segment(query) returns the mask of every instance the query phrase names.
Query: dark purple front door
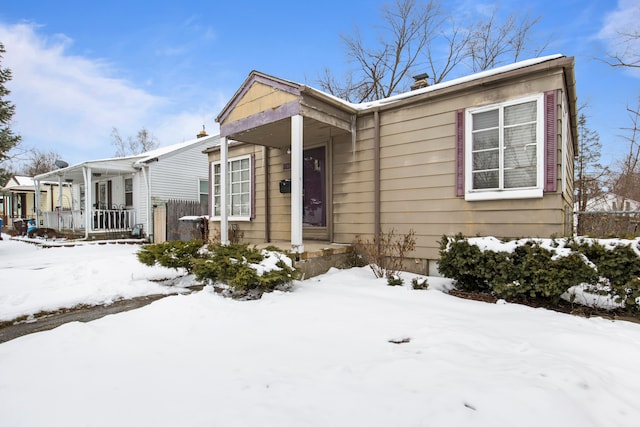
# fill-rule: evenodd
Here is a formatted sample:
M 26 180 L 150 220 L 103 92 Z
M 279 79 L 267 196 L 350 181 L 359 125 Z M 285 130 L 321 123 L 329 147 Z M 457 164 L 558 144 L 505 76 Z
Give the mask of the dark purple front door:
M 326 163 L 325 146 L 304 150 L 303 173 L 303 225 L 309 227 L 326 227 Z

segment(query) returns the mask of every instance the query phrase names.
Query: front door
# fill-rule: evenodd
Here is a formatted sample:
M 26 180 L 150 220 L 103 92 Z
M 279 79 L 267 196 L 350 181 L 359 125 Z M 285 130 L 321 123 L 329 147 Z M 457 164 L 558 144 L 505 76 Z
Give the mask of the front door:
M 326 154 L 326 148 L 323 146 L 304 150 L 303 155 L 303 223 L 305 228 L 304 233 L 306 238 L 324 239 L 328 239 L 327 225 L 327 177 Z

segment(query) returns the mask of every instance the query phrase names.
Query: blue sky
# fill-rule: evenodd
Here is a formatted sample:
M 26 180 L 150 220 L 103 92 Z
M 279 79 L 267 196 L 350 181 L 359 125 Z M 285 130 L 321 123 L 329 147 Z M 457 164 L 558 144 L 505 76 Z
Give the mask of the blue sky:
M 69 163 L 112 156 L 115 150 L 111 143 L 111 130 L 115 126 L 124 137 L 133 136 L 144 126 L 165 146 L 191 139 L 206 125 L 208 133 L 218 132 L 214 119 L 252 69 L 314 86 L 324 69 L 329 67 L 339 76 L 349 67 L 340 35 L 351 35 L 356 25 L 365 40 L 375 40 L 383 0 L 362 0 L 310 2 L 292 1 L 197 1 L 163 2 L 114 0 L 103 2 L 30 0 L 21 2 L 5 0 L 0 8 L 0 40 L 7 49 L 1 65 L 12 69 L 13 79 L 7 86 L 12 92 L 9 98 L 16 106 L 13 129 L 23 136 L 23 147 L 57 151 Z M 599 133 L 603 144 L 603 162 L 609 163 L 623 156 L 629 144 L 620 137 L 622 128 L 630 125 L 626 105 L 636 107 L 640 93 L 640 73 L 610 67 L 599 60 L 615 40 L 612 36 L 617 30 L 640 26 L 640 0 L 543 0 L 531 2 L 524 11 L 542 18 L 535 31 L 539 42 L 549 41 L 544 54 L 560 53 L 575 57 L 579 103 L 588 102 L 590 108 L 586 111 L 590 128 Z M 447 8 L 458 13 L 483 13 L 497 4 L 502 12 L 523 11 L 522 2 L 505 0 L 498 3 L 467 0 L 444 0 Z

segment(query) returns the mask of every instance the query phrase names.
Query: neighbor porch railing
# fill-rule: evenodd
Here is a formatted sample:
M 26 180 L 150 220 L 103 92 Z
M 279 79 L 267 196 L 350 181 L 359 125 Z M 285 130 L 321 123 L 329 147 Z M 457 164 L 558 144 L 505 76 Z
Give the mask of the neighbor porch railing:
M 130 231 L 134 228 L 135 222 L 135 211 L 124 209 L 96 209 L 91 211 L 90 222 L 91 231 Z M 58 210 L 51 212 L 43 212 L 43 227 L 59 230 L 69 230 L 76 231 L 85 229 L 86 223 L 85 211 L 76 210 L 72 211 L 64 210 Z

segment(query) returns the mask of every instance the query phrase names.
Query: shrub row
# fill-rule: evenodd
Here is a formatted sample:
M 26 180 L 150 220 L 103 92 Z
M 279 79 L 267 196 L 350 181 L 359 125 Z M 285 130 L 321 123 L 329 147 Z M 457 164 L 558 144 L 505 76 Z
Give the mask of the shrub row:
M 287 290 L 296 274 L 290 258 L 275 248 L 266 248 L 261 250 L 244 244 L 232 244 L 226 245 L 214 244 L 204 245 L 203 241 L 170 241 L 164 243 L 148 245 L 142 248 L 137 254 L 138 260 L 144 264 L 151 266 L 156 264 L 166 267 L 176 269 L 184 268 L 188 273 L 193 273 L 198 281 L 216 286 L 223 294 L 239 299 L 259 299 L 263 293 L 275 290 Z
M 491 292 L 503 298 L 514 300 L 523 300 L 535 298 L 545 298 L 556 304 L 561 297 L 567 298 L 572 287 L 579 286 L 587 292 L 611 297 L 615 302 L 630 311 L 638 311 L 640 299 L 640 254 L 637 241 L 601 241 L 594 239 L 524 239 L 506 243 L 495 240 L 496 244 L 481 248 L 487 239 L 470 239 L 460 235 L 452 237 L 445 236 L 441 239 L 439 271 L 442 275 L 456 280 L 457 287 L 470 291 Z

